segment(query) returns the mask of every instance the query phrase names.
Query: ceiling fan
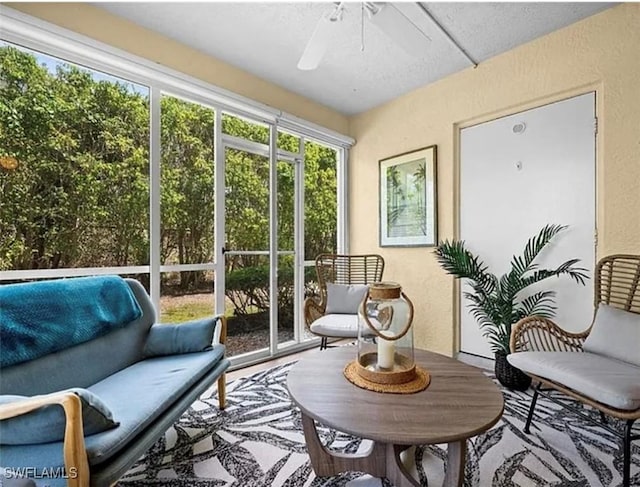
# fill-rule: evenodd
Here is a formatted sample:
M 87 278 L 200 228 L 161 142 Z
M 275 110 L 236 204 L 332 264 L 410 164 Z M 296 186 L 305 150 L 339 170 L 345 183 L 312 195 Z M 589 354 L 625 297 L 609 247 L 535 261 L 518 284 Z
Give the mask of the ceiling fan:
M 361 4 L 349 3 L 349 8 L 356 5 L 360 7 L 362 18 L 362 29 L 364 29 L 365 18 L 377 27 L 393 41 L 411 55 L 419 57 L 424 55 L 426 46 L 431 39 L 397 8 L 392 3 L 384 3 L 362 2 Z M 347 9 L 347 2 L 339 2 L 330 10 L 324 13 L 318 22 L 297 65 L 299 70 L 312 70 L 318 67 L 328 47 L 338 25 L 342 21 Z

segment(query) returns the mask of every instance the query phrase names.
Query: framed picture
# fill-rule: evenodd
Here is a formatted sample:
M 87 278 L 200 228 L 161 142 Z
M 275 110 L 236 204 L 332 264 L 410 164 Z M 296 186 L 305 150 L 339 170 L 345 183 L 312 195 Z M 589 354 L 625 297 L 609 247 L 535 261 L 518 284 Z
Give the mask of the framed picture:
M 436 170 L 437 156 L 436 145 L 427 147 L 381 160 L 379 162 L 380 206 L 380 221 L 379 234 L 381 247 L 410 246 L 433 246 L 437 244 Z

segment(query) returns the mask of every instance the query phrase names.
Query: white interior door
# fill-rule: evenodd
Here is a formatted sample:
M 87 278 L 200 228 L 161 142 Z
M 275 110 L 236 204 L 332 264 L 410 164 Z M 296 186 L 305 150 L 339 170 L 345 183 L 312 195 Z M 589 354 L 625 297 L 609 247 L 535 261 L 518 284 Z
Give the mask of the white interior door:
M 461 175 L 460 238 L 466 241 L 469 249 L 480 256 L 493 272 L 500 275 L 508 271 L 511 257 L 521 253 L 528 239 L 536 234 L 546 224 L 569 224 L 569 229 L 561 233 L 541 255 L 539 261 L 542 266 L 553 266 L 571 258 L 579 258 L 591 277 L 595 261 L 595 129 L 595 92 L 572 98 L 464 129 L 461 133 Z M 589 280 L 586 286 L 580 286 L 567 277 L 548 279 L 540 288 L 557 290 L 556 303 L 558 307 L 555 320 L 565 329 L 579 331 L 587 328 L 592 317 L 593 282 Z M 489 346 L 468 310 L 466 301 L 460 297 L 461 351 L 492 358 Z

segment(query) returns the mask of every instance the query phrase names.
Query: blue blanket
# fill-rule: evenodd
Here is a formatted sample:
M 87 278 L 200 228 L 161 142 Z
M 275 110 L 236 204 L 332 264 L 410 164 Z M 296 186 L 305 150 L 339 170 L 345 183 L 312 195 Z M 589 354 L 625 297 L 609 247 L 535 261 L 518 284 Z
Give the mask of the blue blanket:
M 0 286 L 0 368 L 32 360 L 96 338 L 123 327 L 141 316 L 142 312 L 128 284 L 119 276 L 101 276 L 5 285 Z

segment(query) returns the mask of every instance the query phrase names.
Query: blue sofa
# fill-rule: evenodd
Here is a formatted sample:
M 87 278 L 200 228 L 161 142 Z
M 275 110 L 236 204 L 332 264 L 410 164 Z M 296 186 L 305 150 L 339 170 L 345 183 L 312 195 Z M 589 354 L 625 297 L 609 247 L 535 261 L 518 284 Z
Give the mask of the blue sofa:
M 180 325 L 155 325 L 156 314 L 145 289 L 136 280 L 105 276 L 0 286 L 0 338 L 2 345 L 0 376 L 0 422 L 0 463 L 4 473 L 4 484 L 48 486 L 66 485 L 70 487 L 109 486 L 116 482 L 214 382 L 218 381 L 220 408 L 225 406 L 225 372 L 230 364 L 225 355 L 226 322 L 223 316 Z M 82 388 L 107 408 L 115 424 L 101 432 L 84 435 L 83 414 L 90 410 L 73 388 Z M 63 437 L 57 441 L 26 443 L 30 437 L 40 432 L 49 434 L 51 420 L 36 416 L 46 411 L 61 415 Z M 10 442 L 9 421 L 21 421 Z M 16 480 L 21 473 L 31 477 L 34 483 Z M 7 395 L 29 396 L 15 401 Z

